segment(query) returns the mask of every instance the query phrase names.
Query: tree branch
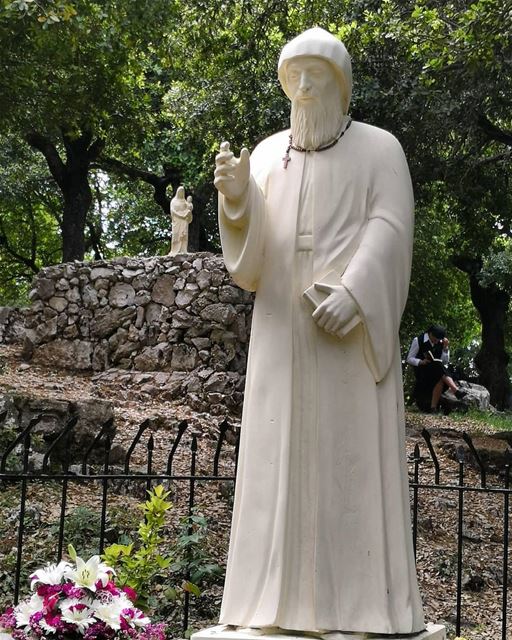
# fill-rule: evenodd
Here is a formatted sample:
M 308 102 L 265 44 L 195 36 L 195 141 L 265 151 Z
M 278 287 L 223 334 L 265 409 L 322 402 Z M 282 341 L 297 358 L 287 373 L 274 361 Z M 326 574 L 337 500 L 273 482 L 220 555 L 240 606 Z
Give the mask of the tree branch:
M 93 222 L 87 219 L 86 223 L 89 230 L 89 241 L 92 248 L 94 252 L 94 260 L 100 260 L 104 257 L 102 256 L 101 243 L 101 229 L 96 228 Z
M 119 175 L 123 175 L 133 180 L 141 180 L 150 184 L 153 186 L 161 179 L 155 174 L 132 166 L 110 157 L 101 156 L 94 165 L 105 170 L 110 170 Z
M 12 248 L 10 244 L 2 226 L 0 224 L 0 247 L 3 247 L 7 253 L 13 257 L 17 262 L 27 267 L 34 273 L 38 273 L 40 269 L 39 268 L 35 261 L 25 257 Z
M 101 138 L 97 138 L 91 145 L 88 150 L 88 157 L 90 162 L 95 161 L 99 157 L 103 150 L 105 145 L 105 140 Z
M 492 156 L 477 159 L 474 163 L 475 166 L 479 166 L 496 162 L 499 162 L 505 160 L 510 160 L 512 157 L 512 150 L 506 152 Z
M 33 148 L 41 152 L 45 158 L 49 167 L 51 173 L 61 190 L 65 179 L 66 168 L 53 142 L 48 138 L 37 132 L 31 132 L 26 135 L 26 142 Z
M 482 131 L 491 139 L 505 144 L 508 146 L 512 146 L 512 131 L 501 129 L 492 123 L 485 115 L 481 114 L 478 119 L 478 124 Z
M 32 202 L 29 201 L 28 206 L 29 215 L 31 224 L 31 261 L 35 264 L 37 253 L 37 239 L 35 218 L 33 209 Z
M 482 262 L 481 258 L 475 258 L 467 256 L 457 255 L 453 255 L 450 260 L 455 267 L 462 271 L 470 276 L 475 276 L 481 271 L 482 267 Z
M 125 176 L 133 180 L 141 180 L 149 184 L 153 187 L 154 191 L 153 197 L 155 201 L 162 209 L 165 213 L 169 213 L 170 198 L 168 198 L 166 192 L 167 188 L 170 184 L 175 185 L 180 184 L 181 178 L 181 174 L 169 165 L 164 165 L 164 175 L 160 176 L 154 173 L 131 166 L 113 158 L 102 156 L 97 160 L 94 166 L 108 171 L 112 171 L 118 175 Z

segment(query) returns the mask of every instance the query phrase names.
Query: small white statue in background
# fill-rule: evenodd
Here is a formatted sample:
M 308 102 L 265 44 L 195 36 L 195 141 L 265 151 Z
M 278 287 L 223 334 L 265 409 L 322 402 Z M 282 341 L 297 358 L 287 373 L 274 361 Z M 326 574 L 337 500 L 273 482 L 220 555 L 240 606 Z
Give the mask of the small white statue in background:
M 176 195 L 171 199 L 170 208 L 172 224 L 172 230 L 171 249 L 169 255 L 174 256 L 179 254 L 188 252 L 188 227 L 192 220 L 193 205 L 191 196 L 185 197 L 185 191 L 183 186 L 179 186 L 177 190 Z

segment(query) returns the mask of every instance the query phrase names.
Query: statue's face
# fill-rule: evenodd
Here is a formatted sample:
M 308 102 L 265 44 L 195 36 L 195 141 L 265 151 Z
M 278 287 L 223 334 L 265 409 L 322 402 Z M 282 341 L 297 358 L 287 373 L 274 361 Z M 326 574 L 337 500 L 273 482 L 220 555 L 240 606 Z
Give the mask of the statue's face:
M 333 99 L 337 99 L 339 95 L 339 88 L 335 72 L 331 65 L 327 61 L 322 58 L 314 56 L 299 56 L 289 61 L 286 70 L 286 74 L 290 95 L 292 102 L 296 101 L 303 104 L 316 102 L 329 101 Z

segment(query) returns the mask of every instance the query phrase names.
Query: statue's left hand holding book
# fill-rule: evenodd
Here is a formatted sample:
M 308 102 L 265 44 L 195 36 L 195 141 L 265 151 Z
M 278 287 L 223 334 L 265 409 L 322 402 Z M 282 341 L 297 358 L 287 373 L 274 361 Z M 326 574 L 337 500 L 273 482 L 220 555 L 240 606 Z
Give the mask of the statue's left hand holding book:
M 320 281 L 314 283 L 303 292 L 303 296 L 312 306 L 314 310 L 324 301 L 329 294 L 318 289 L 316 285 L 320 284 L 336 286 L 340 286 L 340 275 L 334 270 L 332 270 L 319 280 Z M 362 321 L 359 313 L 356 313 L 349 321 L 336 331 L 335 335 L 340 339 L 344 337 Z

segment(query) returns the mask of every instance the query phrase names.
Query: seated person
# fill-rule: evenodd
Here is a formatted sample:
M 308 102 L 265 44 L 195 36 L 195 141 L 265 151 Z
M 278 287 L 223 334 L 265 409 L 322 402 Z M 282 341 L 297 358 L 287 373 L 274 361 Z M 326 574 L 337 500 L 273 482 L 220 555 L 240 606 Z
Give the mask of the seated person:
M 414 398 L 419 408 L 424 411 L 431 412 L 436 412 L 440 401 L 441 395 L 446 387 L 450 389 L 459 400 L 467 394 L 460 389 L 448 374 L 446 367 L 449 362 L 449 344 L 444 327 L 437 325 L 431 325 L 425 333 L 413 339 L 407 358 L 407 363 L 414 367 L 416 382 L 414 390 Z

